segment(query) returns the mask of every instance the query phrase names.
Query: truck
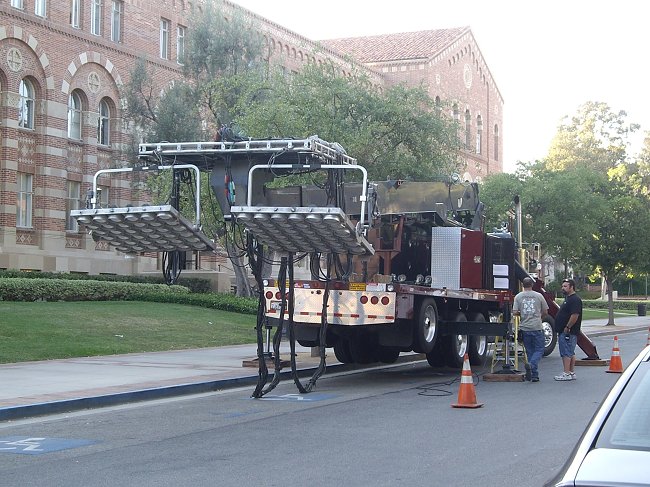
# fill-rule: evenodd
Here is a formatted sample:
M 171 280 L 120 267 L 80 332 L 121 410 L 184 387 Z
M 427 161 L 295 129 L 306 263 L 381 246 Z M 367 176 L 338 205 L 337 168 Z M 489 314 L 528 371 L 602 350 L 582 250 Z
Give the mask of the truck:
M 226 236 L 246 253 L 259 292 L 258 343 L 261 373 L 266 374 L 265 354 L 270 354 L 270 330 L 277 329 L 272 342 L 276 351 L 282 329 L 303 346 L 318 347 L 324 364 L 325 349 L 332 349 L 338 361 L 350 364 L 393 363 L 403 351 L 424 354 L 430 366 L 462 367 L 466 353 L 475 366 L 485 362 L 491 337 L 511 333 L 511 307 L 521 279 L 530 275 L 518 260 L 519 248 L 511 231 L 485 232 L 478 185 L 453 176 L 422 181 L 399 180 L 369 181 L 366 170 L 339 145 L 314 136 L 301 139 L 256 139 L 210 142 L 140 143 L 138 167 L 100 170 L 95 177 L 87 209 L 72 211 L 72 215 L 93 234 L 93 238 L 106 240 L 121 252 L 134 253 L 157 251 L 173 254 L 190 250 L 205 251 L 216 249 L 215 239 L 202 233 L 199 175 L 206 171 L 227 228 Z M 194 222 L 181 215 L 177 198 L 169 205 L 115 208 L 98 208 L 97 181 L 113 172 L 170 170 L 175 182 L 191 180 Z M 555 334 L 547 321 L 546 355 L 555 348 Z M 295 277 L 295 263 L 307 262 L 307 269 Z M 544 292 L 541 281 L 537 278 L 537 288 Z

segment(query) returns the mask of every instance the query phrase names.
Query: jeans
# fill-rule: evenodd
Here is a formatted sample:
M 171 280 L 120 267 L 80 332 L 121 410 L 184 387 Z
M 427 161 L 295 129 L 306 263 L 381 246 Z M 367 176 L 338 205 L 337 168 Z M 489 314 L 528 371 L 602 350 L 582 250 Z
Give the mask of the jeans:
M 522 331 L 523 342 L 531 369 L 531 378 L 538 378 L 538 366 L 539 362 L 543 356 L 545 345 L 544 335 L 542 330 L 535 331 Z
M 558 343 L 560 355 L 562 357 L 571 357 L 575 355 L 575 350 L 577 343 L 577 335 L 567 334 L 563 332 L 558 335 Z M 566 338 L 568 335 L 568 341 Z

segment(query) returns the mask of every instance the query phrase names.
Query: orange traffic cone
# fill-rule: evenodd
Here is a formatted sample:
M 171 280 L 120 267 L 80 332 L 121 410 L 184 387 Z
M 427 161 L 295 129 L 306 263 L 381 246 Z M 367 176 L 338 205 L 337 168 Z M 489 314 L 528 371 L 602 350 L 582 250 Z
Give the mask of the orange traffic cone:
M 468 354 L 465 354 L 458 396 L 458 402 L 450 406 L 456 408 L 478 408 L 483 406 L 483 403 L 477 403 L 476 395 L 473 380 L 472 373 L 470 367 Z
M 622 363 L 620 355 L 620 351 L 618 347 L 618 340 L 617 336 L 614 336 L 614 344 L 610 361 L 610 365 L 608 370 L 605 371 L 608 373 L 623 373 L 623 368 Z

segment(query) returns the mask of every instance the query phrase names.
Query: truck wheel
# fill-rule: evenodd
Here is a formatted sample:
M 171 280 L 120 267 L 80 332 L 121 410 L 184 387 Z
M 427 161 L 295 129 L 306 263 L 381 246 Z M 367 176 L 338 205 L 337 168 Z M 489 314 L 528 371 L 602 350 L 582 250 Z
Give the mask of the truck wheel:
M 443 348 L 444 337 L 439 338 L 434 346 L 434 347 L 430 352 L 426 354 L 427 361 L 431 367 L 436 368 L 444 366 L 445 362 L 445 354 Z
M 456 334 L 447 336 L 446 345 L 446 362 L 449 367 L 457 369 L 462 368 L 464 361 L 464 356 L 468 351 L 468 345 L 469 341 L 467 335 L 461 335 Z M 451 321 L 462 322 L 467 320 L 465 314 L 459 312 L 453 317 Z
M 360 336 L 349 339 L 349 347 L 350 353 L 353 363 L 364 364 L 372 363 L 377 361 L 376 354 L 376 347 L 366 339 L 368 337 Z
M 437 339 L 439 330 L 438 323 L 438 314 L 434 298 L 425 298 L 421 303 L 417 321 L 413 321 L 413 336 L 412 349 L 418 353 L 429 353 L 433 348 Z
M 488 340 L 487 336 L 471 335 L 469 338 L 469 345 L 468 352 L 471 365 L 479 366 L 483 366 L 487 358 L 488 348 Z M 469 316 L 469 321 L 482 322 L 486 321 L 485 317 L 480 313 L 474 313 Z
M 334 345 L 334 353 L 336 358 L 340 363 L 347 364 L 353 363 L 352 354 L 351 356 L 348 339 L 343 338 L 339 338 Z
M 400 353 L 400 348 L 379 346 L 377 350 L 377 358 L 380 362 L 384 363 L 389 364 L 395 363 L 399 357 Z
M 554 329 L 555 323 L 554 318 L 549 315 L 543 320 L 542 324 L 542 328 L 544 336 L 545 343 L 544 352 L 543 356 L 547 356 L 551 354 L 554 350 L 556 346 L 557 340 L 557 335 Z

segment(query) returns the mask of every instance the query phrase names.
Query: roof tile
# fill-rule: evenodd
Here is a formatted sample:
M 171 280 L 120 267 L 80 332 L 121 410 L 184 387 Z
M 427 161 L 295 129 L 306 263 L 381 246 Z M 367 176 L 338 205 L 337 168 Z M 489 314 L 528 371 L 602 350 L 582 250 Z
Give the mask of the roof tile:
M 420 59 L 427 59 L 438 53 L 465 32 L 469 31 L 469 27 L 460 27 L 458 28 L 441 29 L 411 32 L 360 37 L 323 40 L 319 41 L 322 45 L 340 53 L 349 55 L 361 62 L 365 63 Z

